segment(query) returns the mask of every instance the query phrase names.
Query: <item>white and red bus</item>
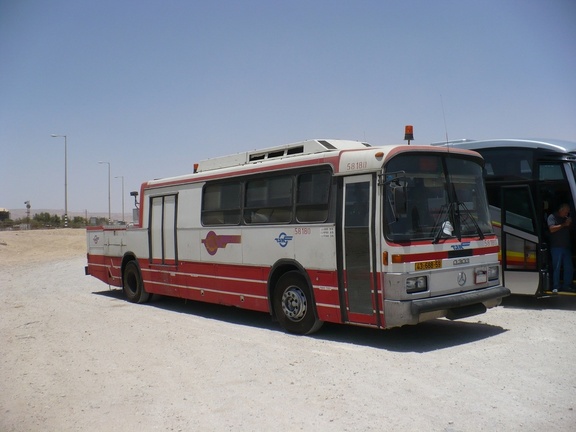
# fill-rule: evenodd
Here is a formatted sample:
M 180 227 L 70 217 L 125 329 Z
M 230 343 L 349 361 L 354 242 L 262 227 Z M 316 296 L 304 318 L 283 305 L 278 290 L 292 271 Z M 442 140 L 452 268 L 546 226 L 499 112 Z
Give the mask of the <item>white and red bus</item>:
M 207 160 L 195 165 L 193 174 L 145 182 L 140 189 L 139 223 L 132 227 L 103 226 L 87 228 L 88 263 L 86 273 L 122 290 L 129 301 L 141 304 L 156 294 L 227 305 L 270 313 L 287 332 L 306 334 L 316 331 L 324 322 L 343 323 L 385 328 L 413 324 L 440 317 L 454 319 L 479 314 L 499 304 L 510 291 L 500 283 L 499 244 L 491 225 L 482 174 L 482 158 L 473 151 L 424 146 L 372 146 L 361 142 L 341 140 L 313 140 Z

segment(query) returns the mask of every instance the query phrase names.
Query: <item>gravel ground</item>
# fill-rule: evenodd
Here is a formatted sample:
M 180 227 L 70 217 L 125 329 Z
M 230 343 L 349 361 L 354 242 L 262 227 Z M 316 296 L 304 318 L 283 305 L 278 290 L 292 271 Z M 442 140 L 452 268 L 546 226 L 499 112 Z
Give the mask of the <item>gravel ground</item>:
M 265 314 L 156 296 L 148 305 L 134 305 L 123 300 L 120 290 L 108 290 L 108 286 L 84 274 L 85 256 L 84 231 L 71 229 L 22 232 L 0 232 L 0 372 L 0 431 L 371 431 L 572 431 L 576 424 L 576 296 L 541 299 L 513 297 L 483 315 L 454 322 L 441 319 L 415 326 L 383 331 L 350 326 L 326 325 L 313 336 L 294 336 L 285 333 Z

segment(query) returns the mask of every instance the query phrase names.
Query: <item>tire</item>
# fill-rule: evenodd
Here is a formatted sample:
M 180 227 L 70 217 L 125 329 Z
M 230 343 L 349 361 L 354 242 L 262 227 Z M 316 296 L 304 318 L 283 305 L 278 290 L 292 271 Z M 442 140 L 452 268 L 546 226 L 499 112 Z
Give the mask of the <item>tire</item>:
M 318 330 L 322 326 L 323 322 L 317 318 L 315 305 L 310 288 L 305 278 L 298 271 L 290 271 L 280 277 L 275 287 L 273 297 L 273 305 L 276 316 L 280 324 L 287 332 L 301 335 L 310 334 Z
M 124 269 L 123 276 L 123 291 L 127 300 L 133 303 L 144 303 L 148 301 L 151 295 L 145 291 L 143 282 L 139 266 L 136 261 L 132 260 L 127 263 Z

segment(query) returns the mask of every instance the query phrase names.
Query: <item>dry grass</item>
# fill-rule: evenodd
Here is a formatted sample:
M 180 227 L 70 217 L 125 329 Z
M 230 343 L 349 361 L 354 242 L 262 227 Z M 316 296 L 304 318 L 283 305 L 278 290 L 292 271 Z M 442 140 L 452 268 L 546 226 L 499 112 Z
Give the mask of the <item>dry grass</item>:
M 30 263 L 36 263 L 46 261 L 55 261 L 80 256 L 86 253 L 85 229 L 64 229 L 37 230 L 21 231 L 4 231 L 0 232 L 0 267 Z

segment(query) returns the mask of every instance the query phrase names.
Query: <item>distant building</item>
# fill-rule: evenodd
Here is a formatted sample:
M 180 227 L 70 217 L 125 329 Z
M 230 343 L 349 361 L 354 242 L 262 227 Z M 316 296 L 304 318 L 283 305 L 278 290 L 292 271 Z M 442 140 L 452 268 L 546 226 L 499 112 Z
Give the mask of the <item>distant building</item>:
M 4 208 L 0 208 L 0 221 L 8 219 L 10 219 L 10 214 L 9 210 Z

